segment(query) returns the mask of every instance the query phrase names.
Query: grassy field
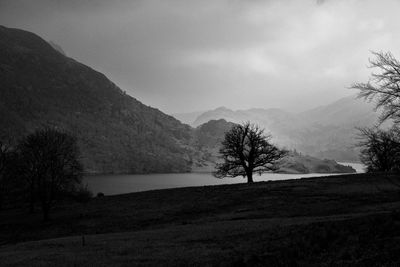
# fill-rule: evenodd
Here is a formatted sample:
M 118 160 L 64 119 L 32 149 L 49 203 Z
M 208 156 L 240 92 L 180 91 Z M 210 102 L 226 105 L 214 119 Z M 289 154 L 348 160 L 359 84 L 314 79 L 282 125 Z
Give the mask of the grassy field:
M 55 210 L 51 222 L 42 224 L 40 213 L 29 215 L 23 210 L 0 211 L 0 266 L 140 266 L 152 265 L 161 266 L 364 266 L 400 266 L 400 175 L 387 176 L 359 174 L 271 182 L 183 188 L 151 191 L 92 199 L 88 204 L 65 204 Z M 85 244 L 81 241 L 84 234 Z

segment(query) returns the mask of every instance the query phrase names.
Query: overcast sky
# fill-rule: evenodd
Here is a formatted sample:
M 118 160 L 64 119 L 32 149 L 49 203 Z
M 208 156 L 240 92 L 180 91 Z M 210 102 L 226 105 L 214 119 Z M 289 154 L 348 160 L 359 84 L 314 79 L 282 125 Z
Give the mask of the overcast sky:
M 263 1 L 259 0 L 142 0 L 66 0 L 0 0 L 0 24 L 5 26 L 26 29 L 60 45 L 68 55 L 104 73 L 121 88 L 142 102 L 168 113 L 204 110 L 224 106 L 235 109 L 254 107 L 264 108 L 279 107 L 294 111 L 302 110 L 331 102 L 338 98 L 356 93 L 346 88 L 353 82 L 366 81 L 371 70 L 366 68 L 371 51 L 391 51 L 400 58 L 400 29 L 399 24 L 400 0 L 334 0 L 330 1 L 302 0 Z

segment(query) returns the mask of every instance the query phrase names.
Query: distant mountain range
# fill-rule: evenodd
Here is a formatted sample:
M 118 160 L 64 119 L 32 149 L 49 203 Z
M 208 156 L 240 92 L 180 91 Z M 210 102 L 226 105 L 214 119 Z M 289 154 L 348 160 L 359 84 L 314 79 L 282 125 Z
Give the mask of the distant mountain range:
M 197 112 L 182 113 L 178 113 L 170 114 L 174 117 L 183 123 L 188 124 L 193 126 L 193 122 L 197 119 L 197 117 L 204 113 L 206 111 L 195 111 Z
M 35 34 L 25 31 L 0 26 L 0 138 L 5 136 L 16 140 L 38 128 L 50 126 L 66 130 L 77 136 L 80 149 L 82 153 L 81 158 L 87 173 L 158 173 L 185 172 L 208 169 L 217 161 L 218 150 L 225 133 L 237 122 L 249 119 L 275 131 L 274 135 L 285 140 L 298 140 L 289 135 L 278 134 L 288 132 L 298 121 L 292 114 L 279 110 L 272 109 L 268 110 L 254 109 L 243 111 L 234 111 L 222 108 L 200 114 L 192 114 L 184 117 L 197 117 L 192 127 L 156 109 L 143 104 L 120 89 L 105 76 L 89 67 L 66 56 L 61 47 L 47 42 Z M 299 172 L 308 172 L 312 170 L 320 170 L 324 172 L 350 171 L 327 161 L 312 161 L 317 164 L 315 169 L 305 163 L 311 160 L 300 155 L 298 159 L 290 161 L 285 170 Z M 211 119 L 223 117 L 232 122 Z M 304 115 L 311 120 L 310 124 L 315 124 L 311 116 Z
M 246 121 L 250 121 L 260 125 L 273 135 L 273 140 L 279 145 L 321 158 L 330 158 L 342 161 L 358 161 L 359 150 L 355 147 L 357 131 L 357 127 L 371 126 L 377 123 L 379 113 L 374 111 L 374 104 L 358 99 L 354 96 L 350 96 L 338 100 L 328 105 L 325 105 L 299 113 L 293 113 L 287 112 L 281 109 L 262 109 L 232 110 L 225 107 L 220 107 L 216 109 L 204 112 L 191 121 L 183 119 L 192 117 L 182 114 L 175 114 L 176 118 L 181 118 L 183 122 L 196 127 L 210 120 L 224 119 L 231 122 L 238 123 Z
M 217 120 L 211 120 L 199 126 L 195 130 L 196 136 L 195 140 L 197 140 L 196 150 L 200 152 L 203 158 L 195 162 L 193 166 L 193 170 L 207 172 L 214 170 L 214 163 L 221 161 L 218 157 L 218 152 L 221 146 L 222 141 L 226 132 L 232 128 L 235 124 L 222 119 Z M 355 171 L 352 167 L 340 165 L 333 160 L 321 159 L 301 154 L 295 150 L 289 151 L 288 155 L 279 162 L 277 172 L 298 174 L 305 173 L 350 173 Z

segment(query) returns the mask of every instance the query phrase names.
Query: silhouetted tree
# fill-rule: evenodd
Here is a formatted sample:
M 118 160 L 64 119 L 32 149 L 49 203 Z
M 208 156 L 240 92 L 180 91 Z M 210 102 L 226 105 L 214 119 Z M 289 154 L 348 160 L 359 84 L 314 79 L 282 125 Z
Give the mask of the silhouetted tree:
M 370 67 L 378 70 L 379 71 L 371 74 L 371 79 L 366 83 L 356 83 L 351 86 L 351 88 L 360 90 L 358 95 L 359 97 L 369 101 L 374 100 L 376 101 L 376 109 L 381 108 L 383 111 L 380 117 L 380 123 L 388 119 L 393 119 L 396 123 L 400 122 L 400 62 L 389 52 L 385 53 L 381 52 L 372 52 L 376 59 L 370 59 Z
M 264 135 L 264 130 L 256 125 L 247 122 L 243 124 L 233 126 L 231 130 L 226 133 L 220 152 L 223 163 L 217 164 L 214 174 L 215 177 L 220 178 L 226 177 L 247 176 L 248 183 L 253 183 L 253 173 L 261 173 L 274 170 L 276 169 L 275 163 L 280 159 L 287 154 L 287 152 L 279 149 L 270 143 L 271 135 Z
M 2 209 L 4 197 L 5 194 L 7 189 L 7 175 L 6 170 L 8 162 L 8 159 L 10 151 L 10 147 L 8 143 L 4 141 L 0 140 L 0 209 Z
M 19 145 L 20 158 L 23 164 L 23 174 L 28 182 L 31 208 L 33 208 L 35 200 L 39 201 L 41 205 L 43 213 L 43 219 L 48 221 L 50 211 L 56 200 L 60 198 L 63 194 L 76 191 L 81 184 L 82 166 L 78 159 L 79 155 L 76 139 L 67 133 L 55 129 L 47 128 L 35 132 L 27 136 Z
M 0 210 L 3 206 L 4 202 L 6 199 L 13 202 L 14 206 L 18 203 L 20 203 L 21 197 L 23 194 L 24 183 L 18 179 L 19 165 L 18 154 L 13 144 L 14 142 L 10 138 L 6 138 L 2 137 L 0 141 Z M 9 199 L 18 195 L 17 199 Z
M 385 53 L 381 52 L 372 52 L 376 59 L 369 59 L 370 67 L 378 70 L 372 74 L 370 80 L 366 83 L 354 83 L 351 88 L 360 90 L 358 96 L 368 101 L 375 100 L 376 105 L 376 109 L 382 108 L 382 112 L 378 123 L 382 123 L 388 119 L 392 119 L 395 125 L 392 129 L 387 130 L 383 130 L 376 128 L 363 128 L 359 129 L 359 139 L 361 140 L 358 144 L 361 148 L 360 160 L 367 166 L 367 171 L 372 172 L 386 172 L 399 171 L 400 157 L 400 145 L 399 130 L 396 126 L 400 121 L 400 62 L 389 52 Z
M 367 166 L 367 172 L 398 172 L 400 169 L 400 141 L 399 130 L 395 128 L 386 131 L 379 129 L 363 128 L 359 128 L 359 138 L 360 142 L 358 144 L 361 148 L 360 160 L 361 160 L 363 164 Z

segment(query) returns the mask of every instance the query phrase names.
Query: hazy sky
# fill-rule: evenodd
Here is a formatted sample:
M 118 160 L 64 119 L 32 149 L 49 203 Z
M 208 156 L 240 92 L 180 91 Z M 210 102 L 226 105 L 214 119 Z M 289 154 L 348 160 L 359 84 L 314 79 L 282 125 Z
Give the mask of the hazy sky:
M 371 70 L 366 68 L 371 51 L 391 51 L 400 58 L 400 29 L 399 24 L 400 0 L 334 0 L 330 1 L 302 0 L 263 1 L 259 0 L 141 0 L 78 0 L 0 0 L 0 25 L 26 29 L 60 45 L 68 55 L 104 73 L 121 88 L 144 103 L 168 113 L 203 110 L 224 106 L 236 109 L 255 107 L 265 108 L 278 107 L 294 110 L 302 110 L 331 102 L 338 98 L 356 93 L 346 88 L 355 81 L 366 81 Z

